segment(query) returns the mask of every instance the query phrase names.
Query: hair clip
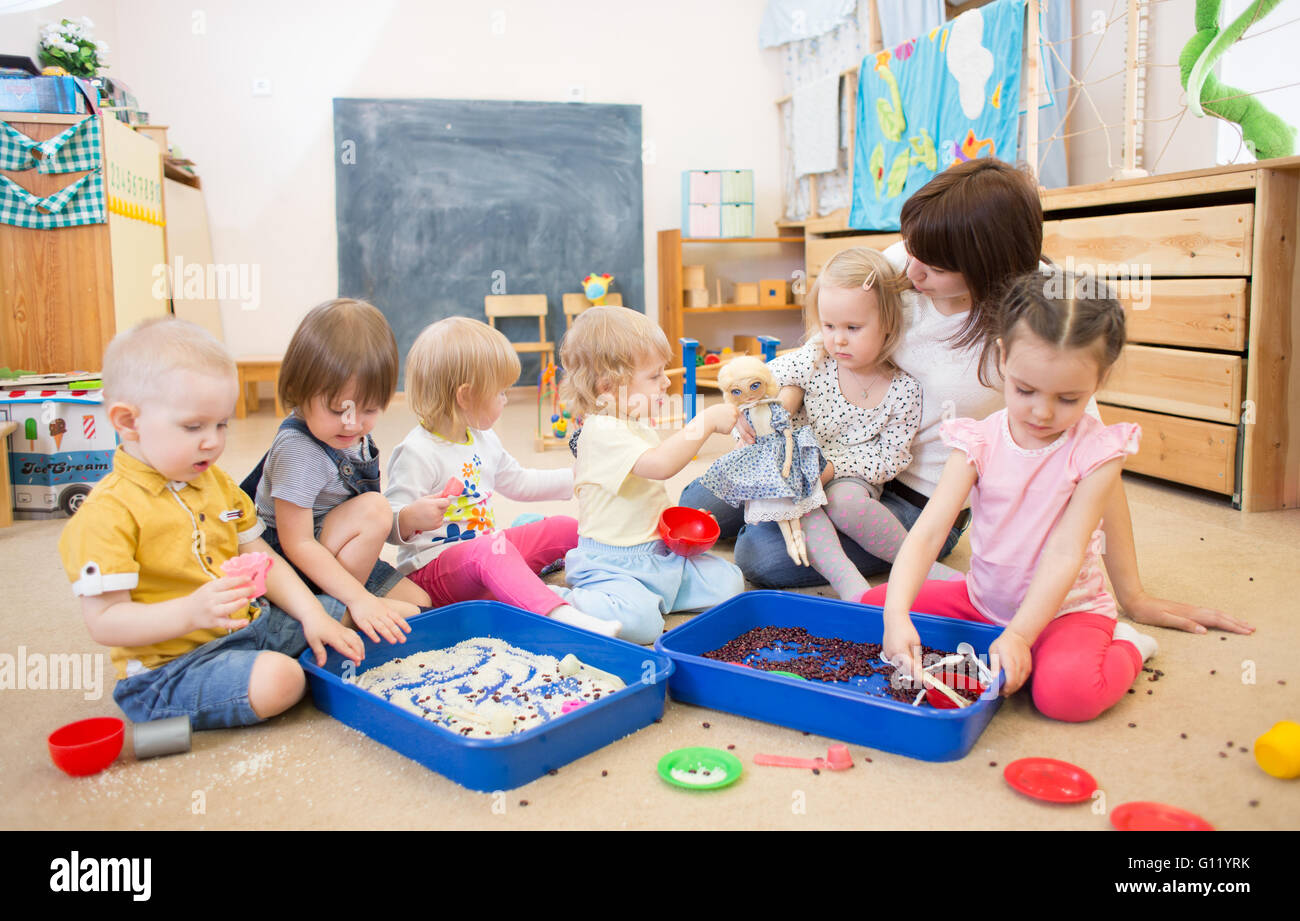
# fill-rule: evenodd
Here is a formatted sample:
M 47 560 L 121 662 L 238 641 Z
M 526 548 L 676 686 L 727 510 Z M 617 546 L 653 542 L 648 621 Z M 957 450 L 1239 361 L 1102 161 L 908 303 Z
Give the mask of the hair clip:
M 865 291 L 870 291 L 875 282 L 877 277 L 876 271 L 872 270 L 862 284 L 862 289 Z

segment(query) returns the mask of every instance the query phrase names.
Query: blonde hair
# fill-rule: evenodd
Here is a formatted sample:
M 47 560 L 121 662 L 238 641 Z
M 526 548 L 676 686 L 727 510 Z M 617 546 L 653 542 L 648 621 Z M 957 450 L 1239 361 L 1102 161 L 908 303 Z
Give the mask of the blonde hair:
M 662 360 L 666 365 L 672 358 L 672 352 L 663 330 L 641 312 L 622 306 L 593 306 L 579 315 L 561 342 L 561 360 L 565 374 L 560 386 L 560 396 L 570 410 L 578 415 L 591 414 L 605 404 L 600 398 L 602 393 L 610 393 L 631 380 L 638 368 L 652 361 Z
M 821 333 L 821 322 L 818 310 L 818 298 L 823 287 L 870 290 L 875 292 L 880 316 L 879 321 L 884 336 L 878 361 L 893 368 L 892 356 L 901 341 L 903 329 L 901 291 L 905 289 L 905 281 L 880 252 L 866 247 L 853 247 L 838 252 L 827 262 L 806 296 L 804 310 L 806 337 L 810 338 Z
M 162 378 L 175 370 L 186 370 L 234 379 L 237 367 L 225 346 L 204 329 L 192 323 L 170 317 L 148 319 L 114 337 L 104 355 L 102 372 L 104 401 L 141 405 L 151 398 L 168 396 Z
M 303 319 L 294 333 L 282 362 L 277 386 L 281 403 L 288 409 L 305 408 L 312 400 L 322 396 L 331 402 L 354 378 L 356 383 L 355 401 L 359 409 L 371 407 L 386 408 L 396 390 L 399 357 L 394 335 L 382 313 L 368 302 L 340 297 L 317 305 Z
M 408 404 L 425 429 L 433 432 L 433 426 L 448 422 L 453 432 L 466 427 L 466 420 L 457 401 L 457 391 L 463 385 L 469 385 L 473 401 L 482 401 L 512 385 L 519 376 L 521 367 L 517 353 L 503 334 L 486 324 L 468 317 L 454 316 L 433 323 L 420 333 L 407 355 L 405 391 Z

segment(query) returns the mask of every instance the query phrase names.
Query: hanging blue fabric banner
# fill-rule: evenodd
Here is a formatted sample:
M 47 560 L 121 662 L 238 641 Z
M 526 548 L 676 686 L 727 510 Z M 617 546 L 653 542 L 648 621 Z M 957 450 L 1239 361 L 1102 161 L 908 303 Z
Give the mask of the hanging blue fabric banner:
M 1013 162 L 1016 157 L 1025 0 L 998 0 L 983 7 L 970 10 L 923 35 L 865 58 L 860 67 L 852 206 L 849 224 L 854 229 L 897 230 L 903 201 L 953 162 L 994 155 Z

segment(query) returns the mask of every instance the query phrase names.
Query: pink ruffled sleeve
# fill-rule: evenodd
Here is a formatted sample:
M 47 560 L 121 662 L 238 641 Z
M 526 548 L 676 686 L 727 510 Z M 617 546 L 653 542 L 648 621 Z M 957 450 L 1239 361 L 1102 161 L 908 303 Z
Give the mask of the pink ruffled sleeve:
M 947 445 L 966 454 L 968 462 L 976 467 L 977 474 L 983 476 L 988 450 L 987 440 L 981 422 L 967 418 L 947 419 L 940 423 L 939 432 L 942 441 Z
M 1141 434 L 1140 426 L 1133 423 L 1122 423 L 1106 426 L 1094 420 L 1089 433 L 1083 438 L 1071 457 L 1070 468 L 1073 480 L 1077 482 L 1111 460 L 1138 453 Z

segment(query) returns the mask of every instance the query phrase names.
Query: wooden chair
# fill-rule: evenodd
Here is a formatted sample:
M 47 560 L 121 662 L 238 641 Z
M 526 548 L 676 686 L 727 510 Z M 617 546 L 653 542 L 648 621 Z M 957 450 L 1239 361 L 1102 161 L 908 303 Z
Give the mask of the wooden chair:
M 239 395 L 236 405 L 236 418 L 243 419 L 250 412 L 256 412 L 259 406 L 258 383 L 264 381 L 272 382 L 276 416 L 280 417 L 285 415 L 278 395 L 278 379 L 283 356 L 261 355 L 236 359 Z
M 562 307 L 566 322 L 566 330 L 571 327 L 573 319 L 592 305 L 584 293 L 563 293 L 562 298 Z M 623 306 L 621 293 L 611 292 L 606 295 L 605 301 L 607 305 Z
M 544 323 L 550 309 L 547 296 L 543 294 L 530 295 L 485 295 L 484 309 L 489 323 L 495 330 L 497 317 L 537 317 L 540 338 L 535 341 L 511 342 L 513 348 L 520 354 L 540 354 L 544 361 L 554 362 L 554 343 L 548 340 Z

